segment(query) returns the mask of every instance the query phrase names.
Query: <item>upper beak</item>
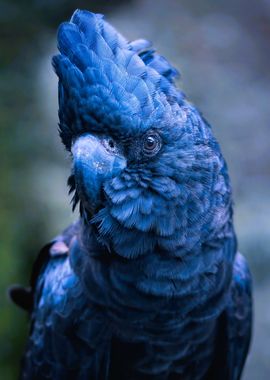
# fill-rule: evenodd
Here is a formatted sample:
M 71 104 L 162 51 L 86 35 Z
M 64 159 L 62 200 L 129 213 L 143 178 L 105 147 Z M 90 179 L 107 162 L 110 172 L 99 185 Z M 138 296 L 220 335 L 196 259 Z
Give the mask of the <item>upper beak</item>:
M 102 142 L 102 139 L 96 136 L 88 134 L 86 134 L 78 137 L 75 141 L 72 147 L 73 161 L 73 166 L 77 191 L 80 199 L 86 208 L 92 211 L 101 203 L 101 192 L 103 184 L 106 180 L 118 175 L 126 166 L 126 159 L 121 155 L 117 153 L 109 151 Z

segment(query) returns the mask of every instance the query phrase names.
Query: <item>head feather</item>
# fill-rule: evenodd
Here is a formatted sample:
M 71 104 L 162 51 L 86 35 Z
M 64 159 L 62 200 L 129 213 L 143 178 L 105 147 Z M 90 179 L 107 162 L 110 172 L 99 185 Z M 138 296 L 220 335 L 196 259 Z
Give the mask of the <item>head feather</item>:
M 66 146 L 70 148 L 72 137 L 77 134 L 87 131 L 114 130 L 118 133 L 128 134 L 137 133 L 146 129 L 157 123 L 160 117 L 164 118 L 164 113 L 178 113 L 183 96 L 174 84 L 174 80 L 178 75 L 178 71 L 170 65 L 166 59 L 155 53 L 148 41 L 140 40 L 129 42 L 109 24 L 104 19 L 102 15 L 84 11 L 77 10 L 73 15 L 70 21 L 61 24 L 58 31 L 58 46 L 60 54 L 53 58 L 53 65 L 59 78 L 59 106 L 60 134 Z

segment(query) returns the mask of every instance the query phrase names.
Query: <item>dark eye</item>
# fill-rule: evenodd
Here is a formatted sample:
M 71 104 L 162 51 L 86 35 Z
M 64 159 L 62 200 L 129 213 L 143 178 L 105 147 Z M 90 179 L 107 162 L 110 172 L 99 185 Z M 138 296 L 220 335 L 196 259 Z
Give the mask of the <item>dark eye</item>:
M 161 140 L 160 136 L 156 133 L 152 132 L 144 136 L 143 143 L 143 151 L 145 155 L 149 156 L 153 156 L 156 154 L 157 154 L 161 147 Z

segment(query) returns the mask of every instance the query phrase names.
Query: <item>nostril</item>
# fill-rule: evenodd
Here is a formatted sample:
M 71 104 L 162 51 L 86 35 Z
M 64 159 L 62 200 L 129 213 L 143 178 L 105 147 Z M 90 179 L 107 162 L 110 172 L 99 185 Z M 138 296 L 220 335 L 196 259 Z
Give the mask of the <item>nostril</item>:
M 111 139 L 109 139 L 108 144 L 111 149 L 114 149 L 115 147 L 114 141 Z
M 105 148 L 110 152 L 115 152 L 117 147 L 113 139 L 111 138 L 106 138 L 106 137 L 101 140 L 101 141 Z

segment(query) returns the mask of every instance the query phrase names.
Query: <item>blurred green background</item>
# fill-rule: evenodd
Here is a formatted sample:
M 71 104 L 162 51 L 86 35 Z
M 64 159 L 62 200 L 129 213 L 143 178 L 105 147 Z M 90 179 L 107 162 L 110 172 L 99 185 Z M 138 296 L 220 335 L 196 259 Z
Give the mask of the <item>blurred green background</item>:
M 106 14 L 107 18 L 129 39 L 143 37 L 154 41 L 156 47 L 180 69 L 182 74 L 181 86 L 210 122 L 221 145 L 228 163 L 233 184 L 235 204 L 235 222 L 241 251 L 248 257 L 254 278 L 255 320 L 253 343 L 244 376 L 245 380 L 268 380 L 270 376 L 270 297 L 270 199 L 269 195 L 270 183 L 270 67 L 270 0 L 245 1 L 241 0 L 163 0 L 104 1 L 42 0 L 0 0 L 0 144 L 1 152 L 0 229 L 0 379 L 12 380 L 17 378 L 19 363 L 27 331 L 27 316 L 7 300 L 6 291 L 10 283 L 27 283 L 33 261 L 40 247 L 62 229 L 77 216 L 71 213 L 65 180 L 69 172 L 69 158 L 60 143 L 57 130 L 57 81 L 50 65 L 51 57 L 56 50 L 56 28 L 60 22 L 69 18 L 75 8 L 79 7 Z

